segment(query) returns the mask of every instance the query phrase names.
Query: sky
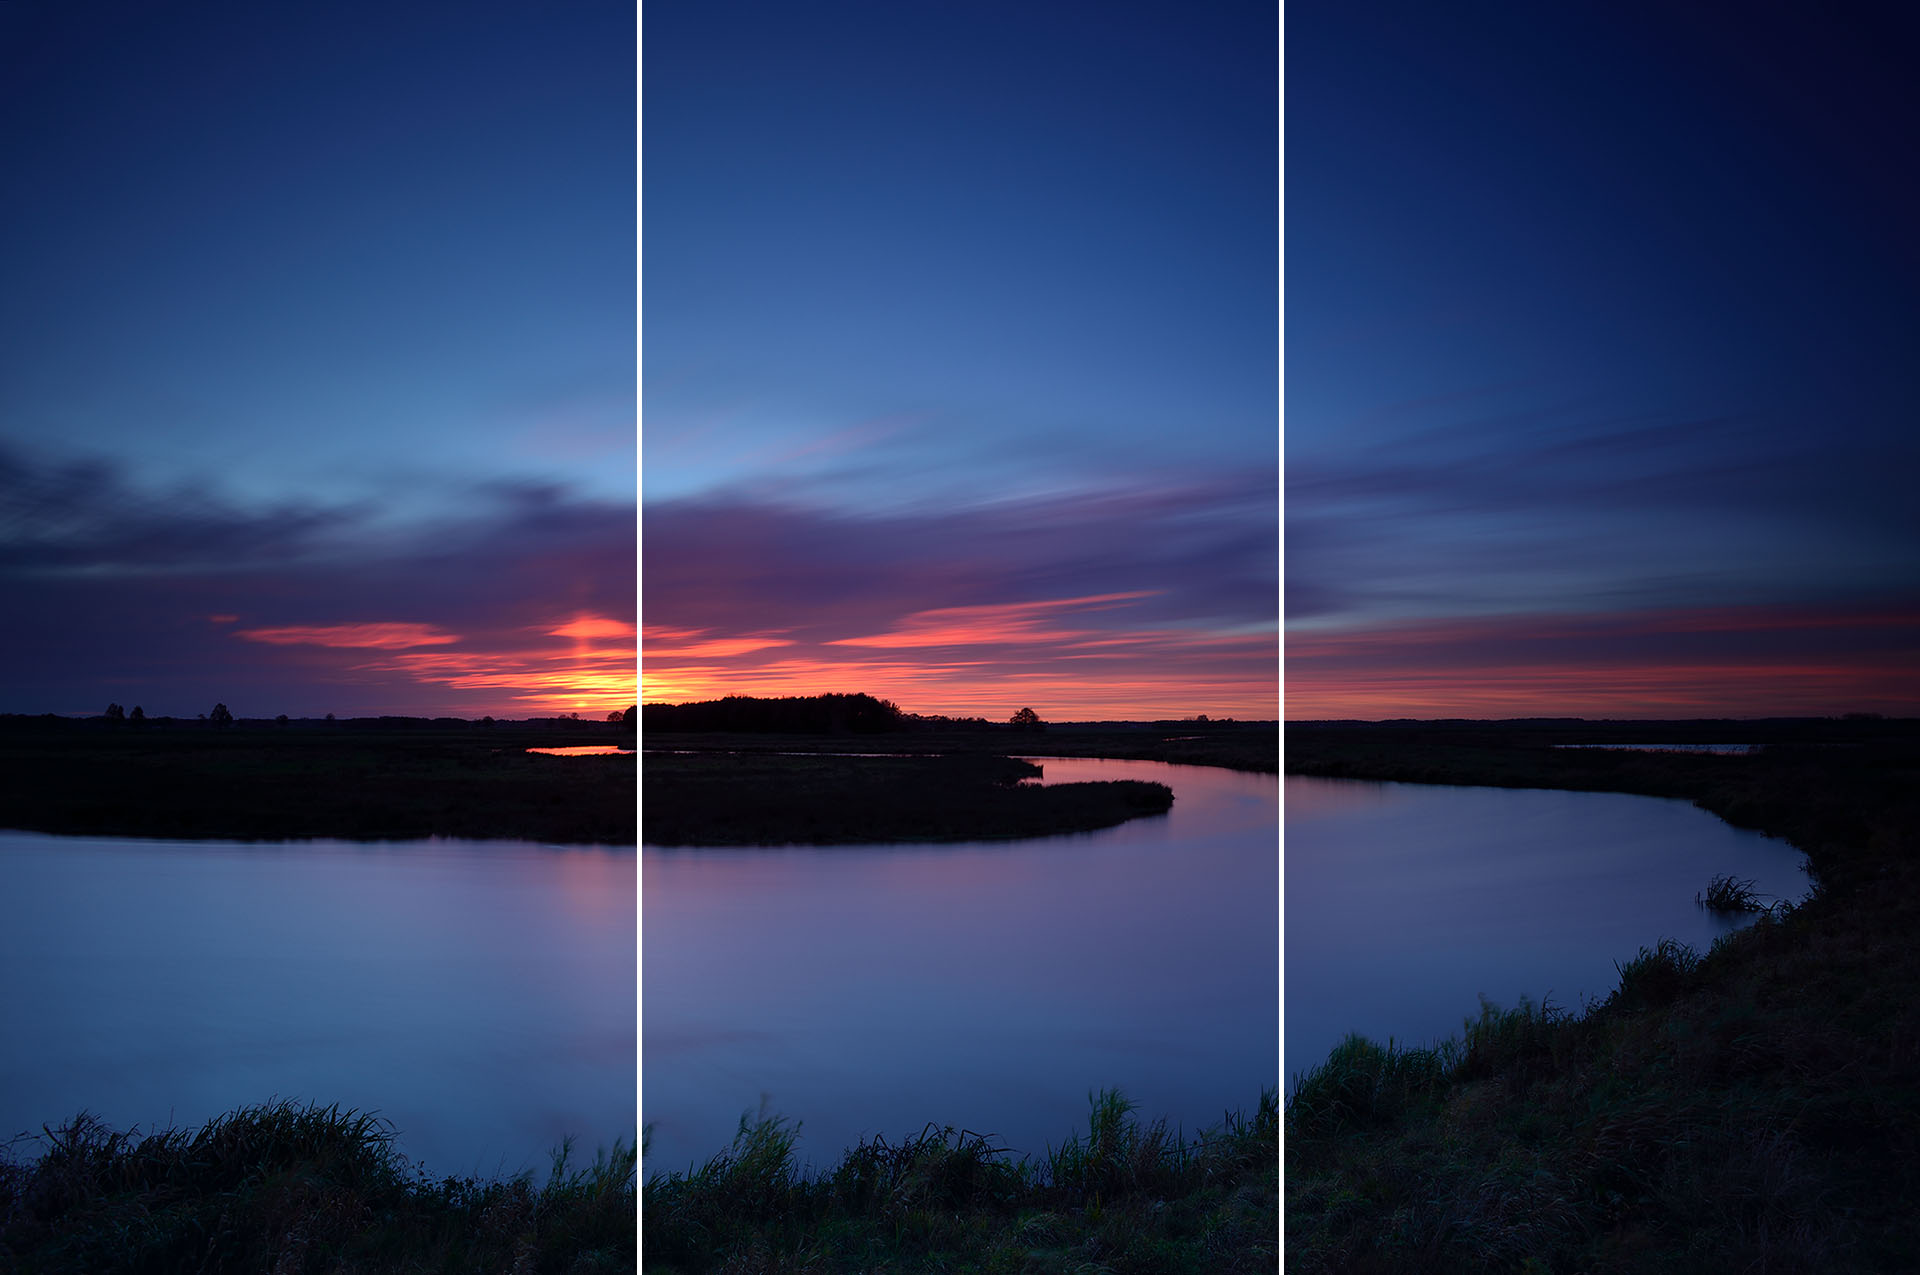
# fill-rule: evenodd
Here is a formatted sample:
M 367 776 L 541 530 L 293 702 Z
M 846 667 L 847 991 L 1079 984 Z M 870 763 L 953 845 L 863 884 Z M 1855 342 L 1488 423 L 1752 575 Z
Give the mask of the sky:
M 108 703 L 191 717 L 223 701 L 235 715 L 602 715 L 635 702 L 635 13 L 628 2 L 267 5 L 174 2 L 53 4 L 14 0 L 0 9 L 0 163 L 9 190 L 0 217 L 0 711 L 97 715 Z
M 1278 24 L 1272 4 L 648 5 L 643 24 L 642 701 L 680 702 L 734 694 L 874 693 L 917 713 L 1007 718 L 1024 706 L 1051 720 L 1278 715 Z
M 1919 379 L 1912 372 L 1920 303 L 1920 173 L 1909 155 L 1920 130 L 1920 24 L 1896 6 L 1713 6 L 1341 4 L 1296 0 L 1285 7 L 1285 711 L 1289 719 L 1578 715 L 1615 718 L 1920 713 Z

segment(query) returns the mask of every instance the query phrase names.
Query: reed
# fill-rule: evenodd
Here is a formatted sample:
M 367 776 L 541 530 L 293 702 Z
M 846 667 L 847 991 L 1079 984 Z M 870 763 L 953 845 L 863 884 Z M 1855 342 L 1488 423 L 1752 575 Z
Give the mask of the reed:
M 546 1183 L 536 1186 L 531 1173 L 503 1181 L 430 1177 L 395 1149 L 392 1125 L 377 1114 L 277 1100 L 216 1117 L 196 1129 L 113 1130 L 88 1112 L 42 1134 L 34 1157 L 0 1159 L 0 1268 L 58 1275 L 98 1271 L 465 1272 L 480 1270 L 565 1272 L 633 1269 L 636 1154 L 619 1140 L 585 1166 L 573 1166 L 571 1141 L 554 1151 Z
M 732 1145 L 696 1168 L 647 1176 L 642 1195 L 645 1266 L 649 1271 L 690 1272 L 784 1269 L 831 1271 L 962 1269 L 997 1271 L 1055 1269 L 1126 1272 L 1271 1271 L 1276 1263 L 1279 1105 L 1274 1091 L 1264 1093 L 1252 1114 L 1227 1113 L 1219 1124 L 1189 1137 L 1157 1120 L 1142 1125 L 1133 1104 L 1115 1090 L 1091 1094 L 1087 1130 L 1037 1156 L 1016 1156 L 981 1133 L 930 1124 L 895 1143 L 876 1136 L 847 1151 L 836 1165 L 817 1173 L 802 1173 L 794 1155 L 798 1126 L 764 1111 L 743 1116 Z

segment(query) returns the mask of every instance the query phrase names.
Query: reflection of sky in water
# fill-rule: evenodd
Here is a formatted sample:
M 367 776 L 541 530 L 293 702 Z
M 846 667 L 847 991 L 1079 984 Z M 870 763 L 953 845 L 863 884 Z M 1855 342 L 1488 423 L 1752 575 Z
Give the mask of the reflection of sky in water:
M 189 1123 L 277 1096 L 379 1111 L 397 1124 L 399 1149 L 439 1173 L 511 1173 L 539 1166 L 565 1135 L 575 1135 L 583 1151 L 634 1135 L 634 853 L 631 849 L 542 847 L 520 842 L 314 843 L 254 844 L 139 841 L 0 833 L 0 895 L 27 903 L 0 933 L 0 967 L 33 975 L 13 980 L 8 1012 L 16 1027 L 0 1047 L 0 1138 L 66 1120 L 85 1107 L 115 1126 Z
M 1574 1009 L 1618 985 L 1615 964 L 1669 936 L 1703 950 L 1735 924 L 1698 908 L 1694 898 L 1717 873 L 1753 879 L 1761 895 L 1798 898 L 1807 888 L 1800 854 L 1785 843 L 1738 829 L 1683 801 L 1604 793 L 1437 786 L 1289 777 L 1286 782 L 1286 1065 L 1289 1078 L 1316 1065 L 1351 1030 L 1380 1041 L 1422 1044 L 1456 1033 L 1484 995 L 1503 1008 L 1525 996 Z
M 699 850 L 643 848 L 645 1120 L 652 1125 L 651 1170 L 683 1169 L 726 1145 L 742 1112 L 760 1105 L 803 1122 L 802 1155 L 821 1165 L 866 1134 L 916 1134 L 929 1120 L 997 1134 L 999 1145 L 1036 1153 L 1082 1127 L 1090 1088 L 1120 1087 L 1144 1112 L 1195 1131 L 1231 1108 L 1249 1109 L 1277 1078 L 1277 782 L 1275 777 L 1155 763 L 1045 759 L 1047 782 L 1136 777 L 1167 782 L 1177 794 L 1172 812 L 1099 832 L 1027 841 L 951 845 Z
M 594 745 L 592 746 L 539 747 L 526 749 L 527 753 L 563 757 L 621 755 L 634 755 L 635 750 L 612 745 Z

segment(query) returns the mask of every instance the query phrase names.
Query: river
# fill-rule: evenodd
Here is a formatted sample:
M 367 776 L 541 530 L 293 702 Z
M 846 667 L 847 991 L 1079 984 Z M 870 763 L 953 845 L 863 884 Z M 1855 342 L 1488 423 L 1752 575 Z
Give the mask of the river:
M 1278 782 L 1275 776 L 1148 762 L 1038 758 L 1048 782 L 1129 778 L 1166 782 L 1177 795 L 1171 812 L 1091 833 L 1008 842 L 831 847 L 642 849 L 643 1120 L 651 1125 L 648 1171 L 683 1170 L 727 1146 L 743 1113 L 761 1108 L 801 1122 L 801 1154 L 819 1168 L 866 1135 L 916 1135 L 929 1121 L 989 1134 L 1018 1153 L 1040 1152 L 1084 1127 L 1089 1089 L 1118 1088 L 1143 1111 L 1192 1132 L 1231 1109 L 1250 1110 L 1278 1080 Z
M 378 1111 L 397 1125 L 397 1148 L 435 1174 L 502 1176 L 545 1168 L 550 1151 L 571 1134 L 585 1159 L 617 1137 L 632 1145 L 635 1127 L 634 848 L 551 847 L 522 842 L 249 843 L 80 838 L 0 831 L 0 892 L 10 912 L 0 931 L 0 967 L 6 971 L 8 1029 L 0 1043 L 0 1142 L 88 1110 L 114 1127 L 195 1126 L 212 1116 L 277 1097 Z
M 1291 776 L 1286 779 L 1285 1024 L 1286 1064 L 1289 1080 L 1314 1067 L 1348 1033 L 1425 1045 L 1457 1033 L 1483 996 L 1504 1009 L 1526 997 L 1578 1010 L 1586 1000 L 1604 998 L 1618 983 L 1616 966 L 1666 937 L 1705 951 L 1717 936 L 1745 922 L 1709 914 L 1694 901 L 1716 874 L 1752 880 L 1761 895 L 1796 900 L 1805 894 L 1804 856 L 1786 843 L 1733 827 L 1688 802 L 1622 794 L 1386 783 Z

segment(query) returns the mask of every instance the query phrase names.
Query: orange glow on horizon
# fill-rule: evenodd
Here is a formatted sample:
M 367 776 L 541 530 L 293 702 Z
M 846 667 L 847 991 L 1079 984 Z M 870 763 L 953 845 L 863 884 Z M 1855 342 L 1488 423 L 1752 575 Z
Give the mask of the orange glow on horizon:
M 1071 641 L 1038 652 L 1028 643 L 1006 652 L 977 646 L 940 659 L 924 648 L 875 648 L 863 656 L 831 642 L 771 659 L 689 658 L 689 648 L 659 649 L 649 640 L 642 653 L 642 703 L 695 702 L 735 695 L 782 697 L 859 691 L 890 700 L 907 712 L 1004 720 L 1022 706 L 1055 720 L 1145 720 L 1190 717 L 1198 713 L 1249 720 L 1273 720 L 1278 716 L 1277 643 L 1274 634 L 1232 635 L 1145 631 L 1100 639 L 1101 650 L 1084 651 Z
M 1793 610 L 1755 607 L 1620 615 L 1514 617 L 1407 624 L 1341 634 L 1316 632 L 1287 639 L 1285 709 L 1288 720 L 1572 716 L 1626 718 L 1741 716 L 1821 716 L 1850 711 L 1920 712 L 1920 680 L 1913 677 L 1920 614 L 1887 611 Z
M 633 624 L 604 617 L 583 614 L 564 625 L 546 631 L 549 636 L 576 638 L 606 637 L 610 638 L 633 637 L 637 631 Z
M 469 716 L 507 711 L 537 716 L 574 712 L 596 718 L 623 711 L 637 702 L 635 625 L 602 616 L 578 615 L 563 624 L 488 635 L 455 635 L 421 623 L 391 622 L 325 626 L 302 626 L 238 631 L 236 637 L 279 646 L 307 645 L 327 649 L 382 653 L 376 658 L 343 667 L 350 681 L 376 681 L 379 675 L 396 675 L 415 684 L 466 692 L 490 692 L 461 706 Z M 627 637 L 626 643 L 606 640 Z M 539 635 L 529 642 L 527 632 Z

